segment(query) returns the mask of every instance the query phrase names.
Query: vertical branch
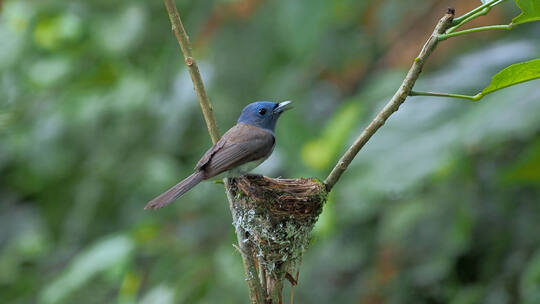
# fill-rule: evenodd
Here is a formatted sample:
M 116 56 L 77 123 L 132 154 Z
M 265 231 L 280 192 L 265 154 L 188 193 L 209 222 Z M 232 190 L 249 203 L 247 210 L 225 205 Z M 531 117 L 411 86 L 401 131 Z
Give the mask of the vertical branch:
M 173 0 L 164 0 L 164 4 L 165 4 L 172 27 L 172 30 L 176 37 L 181 49 L 193 83 L 194 89 L 197 95 L 206 123 L 210 135 L 213 143 L 215 143 L 219 140 L 220 136 L 216 121 L 213 112 L 213 108 L 206 93 L 201 75 L 197 64 L 193 57 L 189 39 L 185 31 L 175 4 Z
M 439 41 L 438 36 L 442 34 L 451 26 L 454 15 L 454 9 L 449 9 L 446 15 L 441 18 L 435 28 L 432 34 L 425 44 L 417 58 L 415 58 L 414 62 L 403 82 L 392 98 L 364 130 L 340 159 L 324 182 L 328 191 L 330 191 L 350 164 L 354 158 L 367 142 L 395 111 L 397 111 L 410 93 L 415 83 L 418 78 L 427 59 L 436 47 Z
M 282 296 L 283 284 L 283 279 L 281 278 L 275 278 L 268 276 L 267 277 L 267 291 L 269 302 L 269 303 L 276 304 L 283 304 Z
M 248 284 L 250 300 L 251 304 L 261 304 L 265 303 L 265 293 L 259 280 L 256 263 L 255 264 L 254 253 L 251 247 L 247 245 L 249 240 L 249 237 L 246 232 L 238 223 L 238 217 L 235 211 L 234 206 L 235 198 L 230 190 L 230 186 L 228 180 L 226 180 L 226 192 L 234 224 L 238 242 L 238 248 L 242 257 L 245 275 L 247 284 Z
M 192 80 L 205 120 L 212 142 L 215 143 L 219 140 L 220 136 L 216 121 L 213 113 L 213 109 L 205 90 L 203 81 L 197 64 L 193 57 L 190 42 L 182 23 L 177 9 L 174 0 L 163 0 L 168 13 L 172 28 L 182 52 Z M 246 233 L 242 228 L 237 225 L 237 218 L 233 205 L 234 199 L 230 192 L 229 182 L 225 180 L 226 193 L 229 201 L 229 205 L 235 226 L 238 242 L 238 247 L 241 254 L 249 291 L 250 300 L 252 304 L 261 304 L 265 302 L 265 297 L 260 282 L 259 282 L 253 254 L 250 248 L 246 244 Z

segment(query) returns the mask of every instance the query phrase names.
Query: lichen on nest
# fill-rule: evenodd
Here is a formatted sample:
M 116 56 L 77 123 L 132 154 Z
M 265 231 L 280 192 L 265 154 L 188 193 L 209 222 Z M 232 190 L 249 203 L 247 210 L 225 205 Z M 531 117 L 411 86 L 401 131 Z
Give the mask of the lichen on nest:
M 275 179 L 259 176 L 247 176 L 231 179 L 231 189 L 235 197 L 234 207 L 236 215 L 235 226 L 240 227 L 249 234 L 248 241 L 256 254 L 258 259 L 265 266 L 267 274 L 277 277 L 284 275 L 283 265 L 294 265 L 298 262 L 309 243 L 311 231 L 321 211 L 327 195 L 324 185 L 320 180 L 312 178 L 286 179 Z

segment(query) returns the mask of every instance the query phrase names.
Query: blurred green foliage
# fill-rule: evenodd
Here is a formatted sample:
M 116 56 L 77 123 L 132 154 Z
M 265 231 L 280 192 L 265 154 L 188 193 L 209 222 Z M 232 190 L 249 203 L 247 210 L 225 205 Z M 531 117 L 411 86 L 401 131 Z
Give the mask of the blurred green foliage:
M 147 201 L 188 174 L 210 142 L 183 60 L 173 36 L 161 1 L 110 1 L 8 0 L 3 3 L 0 22 L 0 298 L 7 303 L 247 303 L 247 291 L 240 258 L 231 245 L 236 242 L 222 185 L 203 183 L 180 200 L 157 212 L 142 211 Z M 496 92 L 475 103 L 424 97 L 411 97 L 367 145 L 334 189 L 317 226 L 311 247 L 305 255 L 295 296 L 296 303 L 539 303 L 540 297 L 540 88 L 537 80 Z M 277 129 L 278 144 L 273 156 L 256 171 L 273 176 L 326 176 L 334 162 L 399 85 L 409 64 L 448 3 L 415 0 L 355 1 L 273 1 L 235 0 L 231 1 L 176 1 L 189 34 L 222 132 L 234 123 L 243 105 L 255 100 L 294 100 L 296 108 L 283 117 Z M 509 32 L 479 33 L 443 42 L 416 86 L 420 90 L 472 93 L 489 84 L 491 76 L 510 64 L 538 58 L 540 50 L 539 24 L 529 22 Z M 486 16 L 501 23 L 517 15 L 519 11 L 511 2 Z M 472 8 L 476 2 L 451 0 L 460 13 Z

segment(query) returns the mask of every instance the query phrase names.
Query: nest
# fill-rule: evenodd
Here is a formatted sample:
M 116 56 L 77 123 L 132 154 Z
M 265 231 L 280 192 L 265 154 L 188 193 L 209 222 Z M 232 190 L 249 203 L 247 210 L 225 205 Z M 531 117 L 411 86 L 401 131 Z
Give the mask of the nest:
M 231 189 L 235 198 L 234 207 L 236 215 L 235 226 L 240 227 L 246 232 L 246 236 L 258 259 L 266 268 L 267 273 L 277 276 L 283 275 L 283 265 L 295 263 L 299 260 L 309 244 L 310 234 L 326 200 L 326 191 L 323 183 L 316 179 L 301 178 L 297 179 L 275 179 L 259 176 L 245 176 L 231 180 Z
M 242 200 L 242 203 L 248 208 L 265 208 L 274 218 L 286 218 L 293 217 L 299 220 L 316 217 L 320 214 L 324 197 L 320 196 L 324 193 L 324 186 L 319 181 L 305 178 L 295 179 L 273 179 L 266 177 L 250 176 L 236 179 L 236 186 L 245 195 L 249 196 L 251 200 Z

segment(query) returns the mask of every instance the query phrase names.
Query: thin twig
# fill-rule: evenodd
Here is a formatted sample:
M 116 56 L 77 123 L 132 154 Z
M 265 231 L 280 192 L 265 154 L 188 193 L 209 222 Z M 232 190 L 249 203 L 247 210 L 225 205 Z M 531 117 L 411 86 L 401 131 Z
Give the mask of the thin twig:
M 219 140 L 220 136 L 216 121 L 213 113 L 213 109 L 205 90 L 201 75 L 197 65 L 193 57 L 189 40 L 183 26 L 177 9 L 174 0 L 163 0 L 166 7 L 173 31 L 176 37 L 181 49 L 193 83 L 194 89 L 197 95 L 206 123 L 212 142 L 215 143 Z M 264 293 L 258 279 L 252 252 L 250 248 L 245 243 L 245 233 L 241 227 L 235 227 L 238 241 L 238 249 L 241 254 L 249 291 L 250 300 L 252 304 L 257 304 L 264 303 Z M 229 182 L 225 178 L 225 187 L 234 224 L 238 221 L 235 213 L 233 204 L 234 200 L 230 191 Z
M 446 31 L 447 34 L 451 33 L 459 28 L 465 24 L 481 16 L 488 14 L 491 9 L 491 7 L 485 7 L 485 8 L 475 14 L 470 16 L 466 18 L 458 24 L 451 27 Z
M 330 191 L 350 164 L 356 155 L 373 135 L 399 107 L 405 100 L 410 93 L 415 83 L 418 78 L 427 59 L 436 47 L 439 41 L 438 36 L 442 34 L 451 26 L 453 17 L 453 11 L 449 9 L 448 13 L 440 19 L 432 34 L 415 60 L 406 77 L 397 91 L 392 98 L 365 129 L 340 159 L 335 166 L 324 182 L 328 191 Z
M 457 98 L 462 99 L 466 99 L 472 101 L 478 101 L 484 96 L 481 92 L 475 95 L 464 95 L 460 94 L 446 93 L 430 92 L 414 91 L 412 90 L 409 94 L 409 96 L 423 96 L 440 97 Z
M 238 247 L 242 257 L 243 264 L 247 285 L 248 283 L 250 302 L 253 304 L 259 304 L 264 303 L 265 293 L 263 290 L 258 277 L 255 262 L 253 258 L 253 253 L 251 249 L 247 244 L 245 236 L 245 231 L 237 224 L 237 217 L 234 208 L 233 201 L 234 203 L 234 198 L 231 192 L 227 180 L 226 185 L 226 192 L 229 203 L 229 205 L 232 215 L 238 242 Z
M 466 19 L 470 19 L 468 18 L 472 16 L 483 10 L 486 8 L 490 8 L 495 6 L 507 0 L 494 0 L 492 1 L 483 3 L 483 4 L 474 9 L 459 17 L 454 18 L 453 22 L 452 20 L 452 25 L 458 25 L 458 24 L 462 25 L 465 23 L 461 23 Z M 466 20 L 469 21 L 471 20 Z
M 442 41 L 452 37 L 454 37 L 471 33 L 489 30 L 494 30 L 494 29 L 498 30 L 502 29 L 503 30 L 510 30 L 512 29 L 514 25 L 513 24 L 509 24 L 507 25 L 494 25 L 478 27 L 476 28 L 472 28 L 456 32 L 443 34 L 439 35 L 439 40 Z
M 493 0 L 495 1 L 488 2 L 477 8 L 469 12 L 463 16 L 453 19 L 452 26 L 446 32 L 447 35 L 453 32 L 465 24 L 481 16 L 488 14 L 492 8 L 507 0 Z
M 266 277 L 267 277 L 266 273 L 265 266 L 262 261 L 262 257 L 258 262 L 259 279 L 261 286 L 262 290 L 265 291 L 267 290 L 267 285 Z
M 185 31 L 175 4 L 173 0 L 163 0 L 166 7 L 173 31 L 176 37 L 181 49 L 193 83 L 206 123 L 210 135 L 213 143 L 215 143 L 219 140 L 220 135 L 213 112 L 213 108 L 206 93 L 201 75 L 197 64 L 193 57 L 189 38 Z

